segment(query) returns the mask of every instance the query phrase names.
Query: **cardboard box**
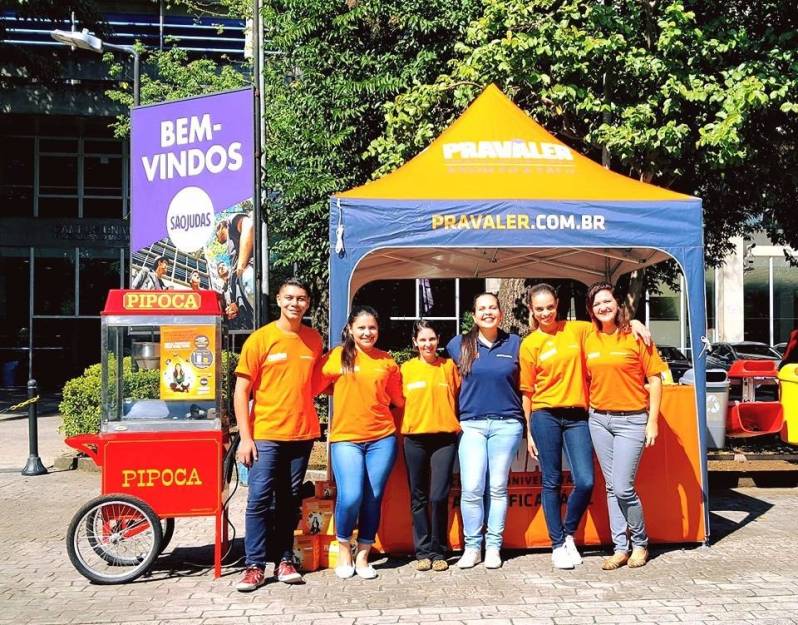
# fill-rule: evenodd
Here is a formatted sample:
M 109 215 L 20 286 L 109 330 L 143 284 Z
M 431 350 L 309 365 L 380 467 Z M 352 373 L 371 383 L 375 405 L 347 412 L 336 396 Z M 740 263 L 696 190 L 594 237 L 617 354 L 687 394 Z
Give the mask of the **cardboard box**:
M 307 572 L 315 571 L 319 569 L 320 555 L 320 536 L 316 535 L 311 536 L 301 534 L 295 535 L 294 542 L 294 554 L 296 566 L 300 571 Z
M 333 536 L 318 536 L 319 542 L 319 568 L 335 568 L 338 562 L 339 546 L 339 541 Z M 351 543 L 351 551 L 354 559 L 357 545 L 356 531 Z
M 334 536 L 335 532 L 334 523 L 334 501 L 329 499 L 321 499 L 313 497 L 304 500 L 302 504 L 302 523 L 301 527 L 305 535 L 313 535 L 317 534 Z
M 319 481 L 315 482 L 315 497 L 319 499 L 329 499 L 334 500 L 336 497 L 336 487 L 333 481 Z

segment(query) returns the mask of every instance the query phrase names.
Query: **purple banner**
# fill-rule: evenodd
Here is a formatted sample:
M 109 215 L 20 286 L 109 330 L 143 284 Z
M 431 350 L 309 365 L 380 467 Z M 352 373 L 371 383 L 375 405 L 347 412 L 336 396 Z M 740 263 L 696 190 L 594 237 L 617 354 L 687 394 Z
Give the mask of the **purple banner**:
M 254 278 L 254 224 L 252 219 L 254 180 L 254 141 L 253 92 L 249 88 L 137 108 L 131 114 L 131 287 L 149 289 L 213 289 L 225 295 L 230 328 L 245 331 L 253 328 Z

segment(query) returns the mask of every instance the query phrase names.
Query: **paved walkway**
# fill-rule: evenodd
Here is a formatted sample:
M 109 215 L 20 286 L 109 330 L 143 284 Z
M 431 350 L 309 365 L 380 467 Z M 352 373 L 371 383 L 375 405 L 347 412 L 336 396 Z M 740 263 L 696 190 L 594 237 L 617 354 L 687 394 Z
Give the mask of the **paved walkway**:
M 12 473 L 0 473 L 0 625 L 98 623 L 165 625 L 267 623 L 299 622 L 308 625 L 370 625 L 382 623 L 434 623 L 438 625 L 514 625 L 651 622 L 776 624 L 798 622 L 798 490 L 729 490 L 712 497 L 713 520 L 718 539 L 712 548 L 671 548 L 659 552 L 649 566 L 639 570 L 600 571 L 601 553 L 588 553 L 584 565 L 573 571 L 553 571 L 547 552 L 516 554 L 498 572 L 481 569 L 418 574 L 407 560 L 377 560 L 380 578 L 369 582 L 357 579 L 340 581 L 328 570 L 306 575 L 307 585 L 292 587 L 273 582 L 251 594 L 237 593 L 232 586 L 239 574 L 240 564 L 228 566 L 222 579 L 214 581 L 210 572 L 212 528 L 211 519 L 178 520 L 173 546 L 157 563 L 150 577 L 124 586 L 93 586 L 75 572 L 65 554 L 64 533 L 76 508 L 98 492 L 98 475 L 70 470 L 28 479 Z M 239 532 L 243 529 L 243 488 L 232 499 L 232 519 Z M 241 540 L 236 540 L 233 558 L 241 556 Z
M 374 625 L 384 623 L 433 623 L 437 625 L 559 625 L 589 623 L 749 623 L 753 625 L 798 624 L 798 489 L 744 489 L 715 493 L 711 501 L 714 544 L 711 548 L 694 547 L 659 549 L 650 565 L 638 570 L 600 571 L 603 553 L 588 552 L 584 565 L 573 571 L 553 571 L 548 552 L 514 554 L 500 571 L 486 571 L 482 566 L 469 571 L 417 573 L 406 559 L 377 560 L 378 580 L 337 580 L 330 570 L 307 574 L 307 585 L 295 587 L 272 583 L 249 595 L 233 590 L 241 562 L 226 566 L 223 578 L 214 582 L 211 571 L 213 527 L 211 519 L 178 520 L 174 540 L 149 577 L 124 586 L 92 586 L 73 569 L 65 553 L 64 536 L 71 517 L 82 504 L 99 492 L 99 475 L 76 470 L 25 479 L 17 473 L 27 457 L 27 424 L 24 419 L 0 415 L 0 437 L 3 447 L 0 486 L 0 625 L 104 623 L 160 625 L 195 625 L 298 623 L 305 625 Z M 56 416 L 40 418 L 41 455 L 46 465 L 63 449 Z M 232 520 L 241 535 L 246 490 L 239 490 L 231 502 Z M 241 539 L 235 541 L 231 561 L 241 557 Z

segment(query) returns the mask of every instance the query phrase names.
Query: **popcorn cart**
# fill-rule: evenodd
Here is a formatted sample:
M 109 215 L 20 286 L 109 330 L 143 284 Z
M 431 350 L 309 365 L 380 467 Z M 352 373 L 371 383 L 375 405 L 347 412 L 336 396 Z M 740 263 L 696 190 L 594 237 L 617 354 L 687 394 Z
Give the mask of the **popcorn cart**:
M 72 436 L 65 443 L 87 454 L 101 469 L 101 496 L 85 504 L 72 519 L 67 533 L 67 550 L 72 564 L 85 577 L 98 584 L 114 584 L 132 581 L 148 570 L 171 539 L 175 517 L 215 516 L 214 576 L 221 576 L 221 560 L 227 545 L 227 485 L 233 456 L 222 398 L 222 369 L 221 365 L 222 313 L 215 291 L 150 291 L 110 290 L 102 316 L 101 430 L 98 434 Z

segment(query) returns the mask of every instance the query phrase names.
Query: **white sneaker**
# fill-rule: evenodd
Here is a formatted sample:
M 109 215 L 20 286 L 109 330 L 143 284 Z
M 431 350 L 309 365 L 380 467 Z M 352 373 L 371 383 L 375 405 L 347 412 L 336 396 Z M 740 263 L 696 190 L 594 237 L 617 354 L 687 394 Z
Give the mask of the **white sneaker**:
M 502 567 L 502 561 L 499 549 L 491 548 L 487 548 L 485 554 L 484 567 L 488 569 L 497 569 Z
M 552 563 L 555 569 L 573 569 L 574 565 L 569 553 L 568 552 L 565 545 L 555 548 L 552 553 Z
M 472 568 L 481 562 L 481 555 L 480 550 L 471 548 L 466 548 L 458 561 L 456 566 L 461 569 L 467 569 Z
M 565 538 L 564 546 L 574 566 L 580 565 L 584 562 L 575 544 L 573 537 L 568 534 Z

